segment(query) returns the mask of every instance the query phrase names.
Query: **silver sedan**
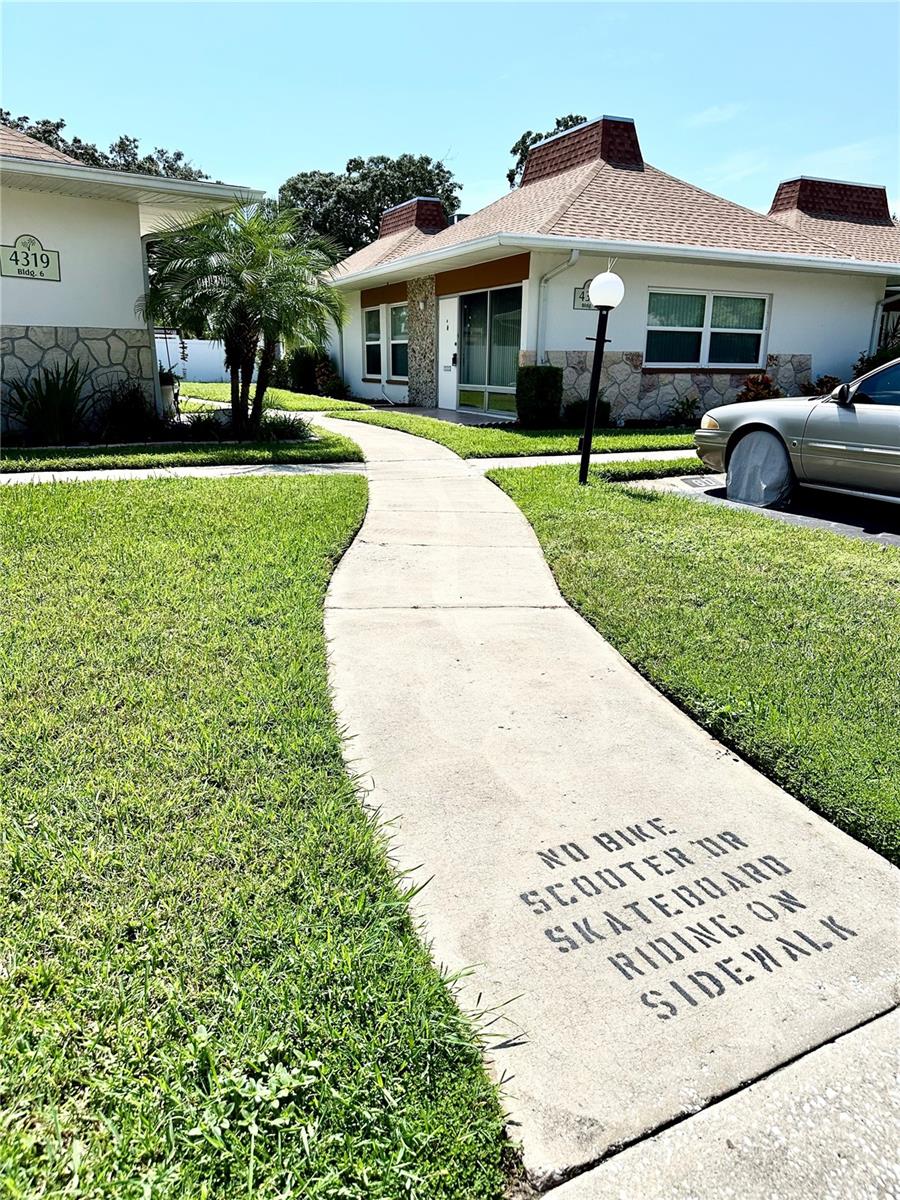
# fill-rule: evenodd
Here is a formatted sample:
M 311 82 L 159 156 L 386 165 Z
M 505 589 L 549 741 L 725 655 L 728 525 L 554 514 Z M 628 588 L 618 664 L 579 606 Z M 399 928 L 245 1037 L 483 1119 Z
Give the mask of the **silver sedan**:
M 895 360 L 848 384 L 839 385 L 828 397 L 790 398 L 734 403 L 708 411 L 694 437 L 699 457 L 711 471 L 727 473 L 728 498 L 764 507 L 781 507 L 788 502 L 797 484 L 900 504 L 900 359 Z

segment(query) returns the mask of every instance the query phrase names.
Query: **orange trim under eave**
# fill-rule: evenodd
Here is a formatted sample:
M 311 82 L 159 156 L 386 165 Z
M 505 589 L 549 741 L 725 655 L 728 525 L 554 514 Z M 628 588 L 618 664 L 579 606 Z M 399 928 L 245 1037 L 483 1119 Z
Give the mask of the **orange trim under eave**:
M 361 291 L 360 297 L 361 307 L 364 309 L 386 304 L 403 302 L 407 300 L 407 284 L 405 280 L 400 282 L 386 285 Z
M 435 291 L 438 296 L 467 292 L 520 283 L 528 278 L 530 269 L 530 251 L 521 254 L 480 263 L 472 266 L 439 273 L 435 275 Z

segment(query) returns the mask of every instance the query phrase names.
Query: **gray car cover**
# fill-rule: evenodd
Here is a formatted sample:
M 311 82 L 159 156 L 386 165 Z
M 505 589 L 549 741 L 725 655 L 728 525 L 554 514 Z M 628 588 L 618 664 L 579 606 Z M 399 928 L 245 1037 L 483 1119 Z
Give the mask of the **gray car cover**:
M 728 500 L 760 507 L 782 507 L 789 501 L 794 485 L 794 474 L 786 448 L 778 437 L 766 431 L 756 430 L 745 435 L 739 442 L 732 453 L 728 465 L 726 487 Z

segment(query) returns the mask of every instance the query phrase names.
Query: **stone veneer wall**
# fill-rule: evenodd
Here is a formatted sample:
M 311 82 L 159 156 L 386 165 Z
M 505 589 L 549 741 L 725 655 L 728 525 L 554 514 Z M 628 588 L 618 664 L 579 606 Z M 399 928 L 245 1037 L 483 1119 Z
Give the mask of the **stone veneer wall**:
M 438 314 L 434 275 L 409 280 L 407 286 L 408 378 L 408 404 L 416 406 L 437 407 L 437 342 Z
M 743 387 L 747 375 L 757 373 L 747 369 L 736 372 L 705 370 L 669 371 L 643 368 L 642 352 L 624 352 L 606 351 L 601 376 L 601 387 L 611 406 L 611 419 L 615 422 L 637 419 L 662 420 L 673 404 L 689 396 L 696 399 L 698 416 L 711 408 L 734 401 Z M 587 398 L 593 355 L 593 351 L 548 351 L 549 363 L 563 368 L 563 405 Z M 812 372 L 811 355 L 768 355 L 765 371 L 786 395 L 801 395 L 808 390 Z
M 7 385 L 14 378 L 31 379 L 43 369 L 67 365 L 74 357 L 88 369 L 88 390 L 96 390 L 123 378 L 140 381 L 150 401 L 154 398 L 155 350 L 146 329 L 132 329 L 3 325 L 0 335 L 0 395 L 5 396 Z
M 603 398 L 611 404 L 611 418 L 616 421 L 638 415 L 642 355 L 638 352 L 607 351 L 604 356 L 600 380 Z M 571 403 L 587 399 L 594 351 L 548 351 L 547 356 L 549 363 L 563 368 L 563 409 Z

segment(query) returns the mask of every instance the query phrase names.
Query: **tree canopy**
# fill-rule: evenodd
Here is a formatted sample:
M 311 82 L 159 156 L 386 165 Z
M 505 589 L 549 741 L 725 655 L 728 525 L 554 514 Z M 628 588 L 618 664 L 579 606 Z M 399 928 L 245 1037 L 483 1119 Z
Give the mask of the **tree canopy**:
M 95 144 L 84 141 L 78 137 L 68 138 L 62 133 L 66 126 L 65 120 L 44 118 L 32 121 L 28 115 L 14 117 L 9 110 L 0 109 L 0 124 L 40 141 L 90 166 L 188 180 L 204 180 L 210 177 L 190 164 L 181 150 L 171 151 L 158 147 L 151 152 L 141 153 L 139 139 L 124 134 L 110 145 L 108 151 L 103 151 Z
M 516 157 L 515 165 L 507 172 L 507 178 L 510 188 L 515 187 L 520 183 L 528 153 L 533 146 L 547 138 L 564 131 L 575 127 L 585 122 L 587 118 L 582 115 L 570 114 L 556 118 L 554 129 L 541 133 L 529 130 L 523 133 L 510 149 L 510 153 Z
M 320 171 L 301 172 L 288 179 L 279 190 L 279 203 L 297 211 L 300 221 L 309 232 L 325 237 L 341 246 L 349 254 L 377 238 L 381 215 L 384 210 L 417 196 L 436 197 L 442 201 L 449 215 L 456 212 L 460 203 L 457 193 L 461 186 L 443 162 L 424 155 L 403 154 L 395 158 L 384 155 L 350 158 L 343 173 Z

